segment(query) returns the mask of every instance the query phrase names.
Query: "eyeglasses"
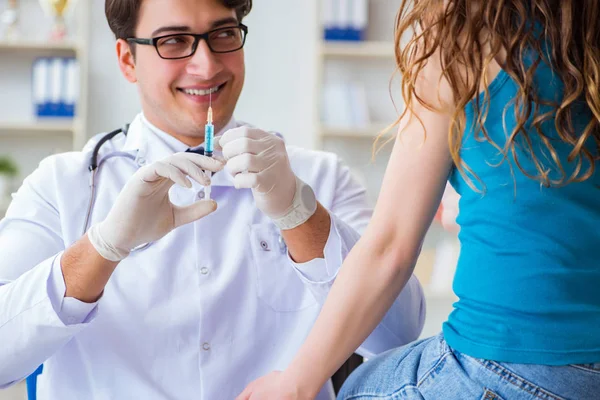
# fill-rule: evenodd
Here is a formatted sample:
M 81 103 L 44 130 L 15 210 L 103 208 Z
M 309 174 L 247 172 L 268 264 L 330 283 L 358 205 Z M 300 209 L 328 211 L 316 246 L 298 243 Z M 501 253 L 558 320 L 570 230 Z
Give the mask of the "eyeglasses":
M 164 59 L 182 59 L 194 55 L 201 39 L 205 40 L 212 53 L 228 53 L 238 51 L 244 46 L 248 29 L 246 25 L 240 24 L 238 26 L 217 28 L 202 34 L 193 34 L 189 33 L 173 34 L 147 39 L 141 38 L 131 38 L 125 39 L 129 42 L 145 45 L 151 45 L 155 47 L 159 56 Z

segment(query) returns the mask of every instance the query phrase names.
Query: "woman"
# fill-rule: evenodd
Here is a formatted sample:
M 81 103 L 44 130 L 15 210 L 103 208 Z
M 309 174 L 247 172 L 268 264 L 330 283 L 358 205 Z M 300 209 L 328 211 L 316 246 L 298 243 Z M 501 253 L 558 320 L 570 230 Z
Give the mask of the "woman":
M 600 3 L 596 0 L 419 0 L 402 2 L 396 30 L 396 53 L 406 105 L 375 213 L 366 233 L 347 258 L 316 325 L 292 364 L 284 372 L 272 374 L 250 384 L 240 399 L 309 399 L 378 323 L 411 274 L 422 241 L 441 198 L 447 178 L 461 197 L 459 214 L 461 253 L 453 286 L 459 298 L 440 335 L 389 352 L 368 362 L 352 375 L 340 394 L 339 399 L 592 399 L 600 397 L 600 231 L 600 35 Z M 400 50 L 400 37 L 412 31 L 412 41 Z

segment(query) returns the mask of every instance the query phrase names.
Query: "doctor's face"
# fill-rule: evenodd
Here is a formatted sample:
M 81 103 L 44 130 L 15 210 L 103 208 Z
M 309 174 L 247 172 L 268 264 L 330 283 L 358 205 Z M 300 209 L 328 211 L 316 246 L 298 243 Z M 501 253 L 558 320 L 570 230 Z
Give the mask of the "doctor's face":
M 129 81 L 137 83 L 145 116 L 152 124 L 191 146 L 199 145 L 204 139 L 204 131 L 209 103 L 209 93 L 211 91 L 215 130 L 221 129 L 231 118 L 243 86 L 245 71 L 243 49 L 227 53 L 213 53 L 203 38 L 199 41 L 195 55 L 180 59 L 163 59 L 173 56 L 172 49 L 185 45 L 186 37 L 174 37 L 163 40 L 159 46 L 160 56 L 155 46 L 135 44 L 135 58 L 129 50 L 129 44 L 121 40 L 116 44 L 122 71 Z M 201 34 L 218 28 L 238 26 L 235 10 L 226 8 L 219 0 L 144 0 L 141 4 L 135 38 L 153 38 L 174 34 L 188 33 Z M 214 40 L 227 40 L 235 30 L 218 33 Z

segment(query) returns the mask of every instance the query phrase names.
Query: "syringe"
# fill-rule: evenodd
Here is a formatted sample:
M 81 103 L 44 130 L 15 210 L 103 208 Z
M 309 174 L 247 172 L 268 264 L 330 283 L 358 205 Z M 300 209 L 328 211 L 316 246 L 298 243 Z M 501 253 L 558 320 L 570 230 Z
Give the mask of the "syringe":
M 212 157 L 214 148 L 213 142 L 214 140 L 213 110 L 212 109 L 212 97 L 209 93 L 209 106 L 208 110 L 207 123 L 205 126 L 205 132 L 204 155 L 208 157 Z M 205 199 L 207 200 L 210 199 L 211 191 L 211 186 L 209 185 L 204 188 Z

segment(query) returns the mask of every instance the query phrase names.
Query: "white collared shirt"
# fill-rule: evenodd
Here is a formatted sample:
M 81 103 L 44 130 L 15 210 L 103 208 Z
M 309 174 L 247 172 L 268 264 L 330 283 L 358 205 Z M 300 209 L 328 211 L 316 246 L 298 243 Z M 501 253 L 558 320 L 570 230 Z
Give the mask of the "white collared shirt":
M 297 265 L 289 257 L 277 227 L 255 207 L 251 190 L 233 188 L 233 179 L 223 170 L 212 178 L 212 196 L 220 206 L 216 212 L 200 220 L 181 227 L 122 261 L 111 277 L 100 300 L 95 305 L 64 297 L 65 285 L 59 264 L 64 250 L 81 237 L 90 196 L 88 163 L 95 138 L 84 150 L 49 157 L 23 182 L 0 226 L 0 389 L 23 379 L 43 363 L 44 371 L 38 378 L 38 399 L 185 399 L 230 400 L 240 393 L 249 382 L 271 371 L 284 369 L 306 338 L 344 259 L 366 226 L 371 215 L 364 189 L 353 180 L 349 171 L 334 154 L 288 147 L 290 162 L 295 173 L 313 188 L 320 203 L 330 211 L 332 224 L 323 258 Z M 124 184 L 141 165 L 152 163 L 187 147 L 152 127 L 140 114 L 132 123 L 127 136 L 119 135 L 101 147 L 95 202 L 90 225 L 104 219 Z M 385 318 L 358 351 L 368 357 L 418 338 L 424 319 L 424 301 L 420 285 L 413 276 Z M 169 194 L 174 204 L 189 204 L 204 194 L 201 186 L 194 181 L 192 190 L 174 185 Z M 327 385 L 317 399 L 334 399 L 331 384 Z M 233 120 L 227 128 L 240 125 Z

